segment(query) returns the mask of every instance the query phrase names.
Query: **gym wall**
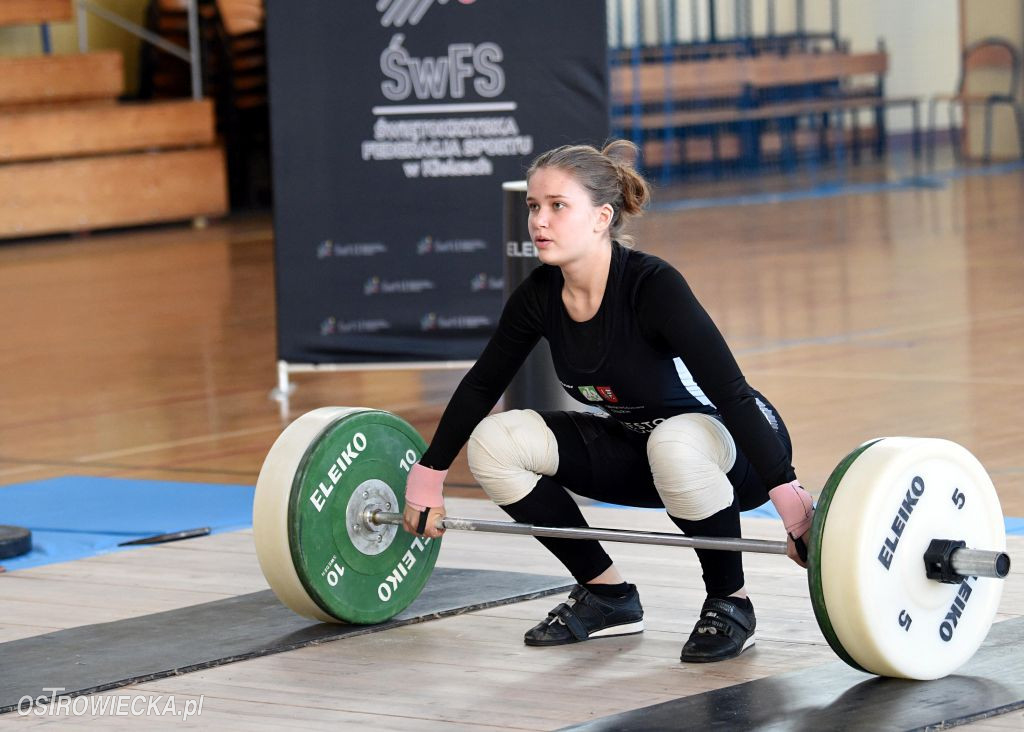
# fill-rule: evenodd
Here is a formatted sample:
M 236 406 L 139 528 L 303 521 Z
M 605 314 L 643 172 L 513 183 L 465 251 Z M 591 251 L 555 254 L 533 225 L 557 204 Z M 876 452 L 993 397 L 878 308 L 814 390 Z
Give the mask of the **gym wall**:
M 986 37 L 997 36 L 1009 40 L 1024 54 L 1024 4 L 1017 0 L 959 0 L 962 10 L 962 39 L 965 46 Z M 1011 111 L 1004 105 L 997 108 L 994 113 L 992 154 L 995 159 L 1015 157 L 1020 154 L 1017 139 L 1017 130 Z M 980 156 L 983 150 L 984 112 L 980 106 L 971 110 L 966 121 L 967 133 L 967 149 L 971 155 Z M 1018 91 L 1018 99 L 1024 98 L 1024 74 L 1022 74 Z
M 129 95 L 138 89 L 140 39 L 102 19 L 91 15 L 88 20 L 88 45 L 91 50 L 105 49 L 121 51 L 125 60 L 125 89 Z M 0 56 L 21 56 L 36 55 L 42 52 L 41 32 L 37 27 L 0 27 Z M 50 26 L 52 53 L 57 54 L 78 53 L 78 37 L 77 20 L 65 23 L 55 23 Z M 97 5 L 120 15 L 130 21 L 140 25 L 145 25 L 145 11 L 149 0 L 91 0 Z

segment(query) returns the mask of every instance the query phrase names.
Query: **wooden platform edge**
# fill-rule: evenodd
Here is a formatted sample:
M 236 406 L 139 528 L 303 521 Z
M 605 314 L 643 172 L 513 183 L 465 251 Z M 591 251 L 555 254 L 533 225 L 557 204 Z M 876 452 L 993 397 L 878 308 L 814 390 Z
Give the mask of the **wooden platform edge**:
M 15 656 L 23 656 L 18 679 L 0 679 L 0 716 L 18 709 L 25 696 L 36 696 L 35 686 L 62 684 L 63 696 L 72 697 L 91 694 L 353 637 L 365 635 L 557 594 L 571 587 L 562 577 L 490 570 L 437 568 L 428 584 L 411 606 L 387 621 L 372 625 L 328 624 L 298 616 L 279 602 L 270 589 L 212 602 L 95 625 L 83 626 L 1 643 L 0 653 L 13 668 Z M 216 656 L 178 664 L 172 653 L 199 655 L 200 651 L 187 649 L 189 639 L 180 637 L 182 625 L 212 634 L 210 638 L 190 639 L 201 646 L 204 654 Z M 78 659 L 74 666 L 57 672 L 48 665 L 55 651 Z M 261 623 L 259 639 L 249 638 L 238 616 Z M 106 658 L 118 668 L 107 672 L 116 677 L 97 681 L 75 681 L 106 674 L 98 662 Z M 159 644 L 173 643 L 173 649 L 156 659 L 139 659 L 139 655 L 152 654 Z M 468 582 L 478 593 L 474 599 L 452 589 L 465 586 Z M 139 672 L 139 665 L 150 667 L 148 671 Z M 453 599 L 471 602 L 459 605 Z M 116 647 L 118 641 L 130 650 Z
M 609 716 L 564 728 L 559 732 L 609 732 L 626 729 L 636 732 L 665 732 L 675 728 L 677 720 L 685 718 L 694 729 L 720 729 L 718 716 L 723 709 L 730 710 L 729 725 L 745 729 L 773 728 L 782 721 L 796 729 L 840 729 L 853 708 L 862 716 L 857 728 L 899 730 L 942 729 L 1004 714 L 1024 707 L 1024 681 L 1018 671 L 1024 670 L 1024 654 L 1020 650 L 1024 637 L 1024 617 L 995 623 L 981 649 L 954 674 L 927 682 L 871 676 L 839 662 L 767 677 Z

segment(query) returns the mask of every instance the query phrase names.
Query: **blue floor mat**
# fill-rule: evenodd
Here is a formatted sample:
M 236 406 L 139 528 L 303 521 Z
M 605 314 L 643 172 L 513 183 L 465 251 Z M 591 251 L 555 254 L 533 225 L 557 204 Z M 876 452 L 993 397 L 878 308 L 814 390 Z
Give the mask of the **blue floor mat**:
M 9 571 L 76 559 L 120 550 L 119 542 L 208 526 L 213 533 L 251 527 L 254 487 L 238 485 L 182 483 L 101 477 L 66 476 L 52 479 L 0 487 L 0 523 L 25 527 L 32 531 L 33 549 L 27 554 L 0 562 Z

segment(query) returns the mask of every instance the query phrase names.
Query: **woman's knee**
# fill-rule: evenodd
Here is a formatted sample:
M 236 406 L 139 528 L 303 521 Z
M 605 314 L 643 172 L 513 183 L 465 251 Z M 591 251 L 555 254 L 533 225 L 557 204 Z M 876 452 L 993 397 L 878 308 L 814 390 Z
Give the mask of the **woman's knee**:
M 542 475 L 554 475 L 558 469 L 558 445 L 554 434 L 537 412 L 531 410 L 512 410 L 492 415 L 481 421 L 471 435 L 467 448 L 468 461 L 471 472 L 492 500 L 499 505 L 507 505 L 523 499 L 534 487 Z
M 734 489 L 726 475 L 736 461 L 736 446 L 729 432 L 721 422 L 705 414 L 685 414 L 672 417 L 659 424 L 650 435 L 647 445 L 648 458 L 656 488 L 670 515 L 684 520 L 702 520 L 730 506 L 734 499 Z

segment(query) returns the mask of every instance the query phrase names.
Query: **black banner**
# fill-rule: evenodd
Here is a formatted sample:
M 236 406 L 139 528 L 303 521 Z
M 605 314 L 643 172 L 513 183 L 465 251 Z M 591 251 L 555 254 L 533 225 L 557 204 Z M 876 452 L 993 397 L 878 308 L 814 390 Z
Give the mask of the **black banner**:
M 294 363 L 387 362 L 475 359 L 496 323 L 502 300 L 502 181 L 522 179 L 527 164 L 539 152 L 569 142 L 601 143 L 608 134 L 605 4 L 599 0 L 267 0 L 267 12 L 275 209 L 278 358 Z

